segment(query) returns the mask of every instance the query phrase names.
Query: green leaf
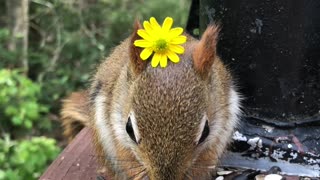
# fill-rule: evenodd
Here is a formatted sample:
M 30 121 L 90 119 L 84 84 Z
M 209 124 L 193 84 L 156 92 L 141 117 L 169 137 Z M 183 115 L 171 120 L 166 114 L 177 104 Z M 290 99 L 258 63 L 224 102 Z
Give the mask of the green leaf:
M 0 180 L 4 180 L 6 175 L 6 173 L 2 170 L 0 168 Z
M 22 120 L 20 117 L 16 116 L 14 116 L 13 118 L 12 116 L 12 121 L 13 125 L 21 125 L 23 121 Z
M 31 129 L 33 124 L 32 125 L 32 121 L 28 120 L 26 120 L 24 121 L 24 125 L 27 129 Z
M 7 116 L 11 116 L 17 114 L 18 112 L 17 107 L 15 107 L 11 105 L 9 105 L 9 107 L 8 105 L 6 109 L 5 107 L 5 113 Z

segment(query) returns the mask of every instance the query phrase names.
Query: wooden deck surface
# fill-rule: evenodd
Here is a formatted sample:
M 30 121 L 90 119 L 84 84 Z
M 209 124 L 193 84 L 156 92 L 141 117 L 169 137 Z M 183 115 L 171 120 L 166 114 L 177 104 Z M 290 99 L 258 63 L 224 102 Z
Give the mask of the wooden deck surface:
M 92 137 L 90 128 L 84 128 L 68 146 L 64 150 L 57 158 L 48 168 L 45 172 L 40 178 L 40 180 L 93 180 L 97 179 L 97 176 L 102 176 L 102 173 L 98 173 L 99 164 L 98 164 L 94 149 L 92 142 Z

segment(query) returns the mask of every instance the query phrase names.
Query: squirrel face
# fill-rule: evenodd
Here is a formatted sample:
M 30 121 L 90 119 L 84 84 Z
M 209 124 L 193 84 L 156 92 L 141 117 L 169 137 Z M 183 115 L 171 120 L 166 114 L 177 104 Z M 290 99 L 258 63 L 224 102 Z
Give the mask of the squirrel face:
M 217 26 L 210 26 L 199 41 L 188 36 L 188 42 L 184 45 L 185 53 L 180 56 L 181 60 L 178 64 L 169 64 L 166 69 L 148 67 L 148 61 L 142 61 L 139 56 L 141 49 L 134 47 L 132 42 L 138 38 L 135 32 L 141 27 L 137 22 L 133 35 L 116 48 L 109 58 L 99 67 L 91 88 L 91 117 L 97 149 L 103 156 L 109 172 L 116 179 L 126 179 L 131 178 L 136 179 L 167 180 L 191 178 L 208 179 L 216 166 L 218 159 L 226 147 L 237 121 L 237 116 L 239 112 L 239 98 L 233 86 L 232 80 L 230 75 L 216 54 Z
M 184 173 L 197 155 L 197 149 L 203 147 L 210 130 L 209 128 L 204 126 L 208 120 L 207 116 L 208 102 L 208 89 L 203 81 L 192 68 L 191 64 L 182 62 L 164 69 L 154 68 L 148 68 L 137 79 L 133 85 L 133 93 L 131 103 L 131 112 L 127 120 L 132 124 L 134 137 L 132 142 L 135 143 L 134 151 L 144 162 L 148 162 L 148 168 L 153 177 L 170 177 L 170 172 L 173 179 L 177 179 L 176 175 Z M 187 62 L 186 58 L 192 57 L 183 57 L 181 60 Z M 202 142 L 198 141 L 203 133 Z

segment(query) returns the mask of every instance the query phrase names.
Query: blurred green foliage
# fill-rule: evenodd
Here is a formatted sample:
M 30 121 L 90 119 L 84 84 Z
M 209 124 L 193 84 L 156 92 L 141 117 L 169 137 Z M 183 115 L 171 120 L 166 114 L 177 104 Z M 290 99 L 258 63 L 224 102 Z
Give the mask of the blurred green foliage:
M 50 122 L 45 115 L 48 111 L 48 106 L 39 102 L 38 100 L 41 90 L 40 85 L 34 82 L 17 70 L 1 69 L 0 72 L 0 105 L 1 123 L 0 154 L 0 179 L 10 179 L 14 180 L 19 179 L 34 179 L 38 178 L 45 168 L 46 164 L 54 159 L 60 151 L 56 144 L 54 139 L 43 137 L 27 137 L 42 129 L 50 129 Z M 9 138 L 15 136 L 15 140 Z M 30 133 L 31 127 L 34 132 Z
M 60 150 L 57 144 L 61 144 L 61 130 L 58 118 L 61 99 L 73 91 L 78 90 L 87 86 L 92 73 L 96 66 L 114 47 L 131 34 L 133 24 L 135 19 L 146 20 L 153 16 L 161 22 L 169 15 L 175 20 L 174 26 L 185 26 L 191 0 L 164 0 L 160 1 L 154 0 L 30 0 L 29 9 L 28 59 L 29 71 L 25 72 L 20 71 L 19 51 L 9 51 L 7 45 L 10 39 L 10 30 L 6 25 L 10 20 L 7 16 L 5 2 L 11 0 L 0 1 L 0 179 L 37 179 L 49 163 L 56 157 Z M 58 141 L 52 139 L 58 137 Z
M 55 140 L 44 137 L 33 137 L 29 139 L 21 140 L 11 140 L 8 135 L 3 138 L 4 139 L 0 139 L 0 179 L 11 180 L 15 180 L 22 179 L 26 180 L 31 179 L 35 179 L 39 178 L 41 174 L 46 167 L 45 165 L 56 157 L 60 150 L 57 146 Z
M 47 106 L 38 102 L 38 98 L 40 94 L 40 86 L 29 79 L 25 76 L 21 74 L 18 70 L 14 70 L 2 69 L 0 72 L 0 113 L 3 114 L 2 119 L 3 119 L 2 128 L 9 129 L 16 127 L 20 127 L 30 129 L 33 127 L 43 127 L 45 121 L 40 117 L 41 113 L 45 113 L 49 110 Z

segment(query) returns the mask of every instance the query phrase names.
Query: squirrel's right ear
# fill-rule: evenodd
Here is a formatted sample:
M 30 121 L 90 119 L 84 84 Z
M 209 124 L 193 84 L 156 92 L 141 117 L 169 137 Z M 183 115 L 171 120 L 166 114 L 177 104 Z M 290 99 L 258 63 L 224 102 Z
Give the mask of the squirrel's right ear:
M 143 61 L 140 57 L 140 53 L 141 53 L 143 49 L 134 45 L 134 41 L 142 38 L 137 34 L 137 33 L 138 30 L 143 28 L 138 20 L 136 20 L 134 26 L 134 30 L 131 36 L 131 39 L 129 48 L 130 62 L 131 60 L 130 65 L 134 73 L 137 74 L 141 73 L 146 67 L 147 63 L 147 61 Z

